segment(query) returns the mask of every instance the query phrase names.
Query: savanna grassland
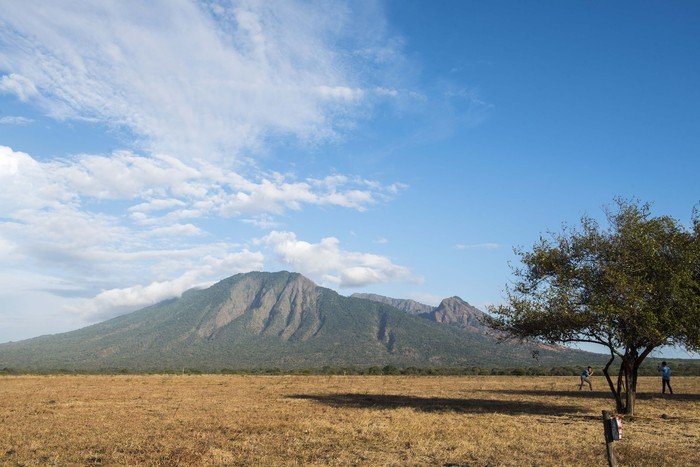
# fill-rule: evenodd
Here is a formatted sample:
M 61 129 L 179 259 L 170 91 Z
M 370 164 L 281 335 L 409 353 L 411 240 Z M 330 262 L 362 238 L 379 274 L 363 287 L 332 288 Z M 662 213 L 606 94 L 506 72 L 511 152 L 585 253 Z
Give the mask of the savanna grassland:
M 594 378 L 596 392 L 577 391 L 577 377 L 486 377 L 328 376 L 126 375 L 120 376 L 0 376 L 0 465 L 61 464 L 149 464 L 172 465 L 210 464 L 401 465 L 410 464 L 515 465 L 570 464 L 605 465 L 600 410 L 613 408 L 602 378 Z M 659 378 L 642 378 L 636 418 L 624 422 L 623 441 L 615 444 L 621 465 L 700 465 L 700 377 L 676 377 L 672 382 L 677 395 L 661 397 Z

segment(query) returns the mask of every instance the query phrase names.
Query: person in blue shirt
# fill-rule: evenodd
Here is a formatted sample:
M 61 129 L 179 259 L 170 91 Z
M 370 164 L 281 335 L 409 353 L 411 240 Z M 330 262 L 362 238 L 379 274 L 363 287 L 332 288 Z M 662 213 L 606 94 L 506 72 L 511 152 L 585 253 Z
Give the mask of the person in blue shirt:
M 662 373 L 662 394 L 665 394 L 666 390 L 666 387 L 668 387 L 670 394 L 674 394 L 670 384 L 670 378 L 671 374 L 670 367 L 668 366 L 666 361 L 663 361 L 660 367 L 656 368 Z
M 590 389 L 592 392 L 592 384 L 590 378 L 593 374 L 593 370 L 591 366 L 589 366 L 581 373 L 580 377 L 581 381 L 579 386 L 579 390 L 582 390 L 584 383 L 588 383 Z

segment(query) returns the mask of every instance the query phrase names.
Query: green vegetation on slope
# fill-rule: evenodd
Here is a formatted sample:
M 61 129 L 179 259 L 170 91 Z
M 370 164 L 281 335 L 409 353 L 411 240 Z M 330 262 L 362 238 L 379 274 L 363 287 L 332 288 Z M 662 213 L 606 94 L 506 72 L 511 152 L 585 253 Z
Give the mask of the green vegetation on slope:
M 330 367 L 482 367 L 533 366 L 532 351 L 539 350 L 539 364 L 547 366 L 580 365 L 601 360 L 602 356 L 568 349 L 502 342 L 486 334 L 430 321 L 404 313 L 391 306 L 363 299 L 342 296 L 331 290 L 319 287 L 301 275 L 287 272 L 271 273 L 257 272 L 232 276 L 204 290 L 190 290 L 178 299 L 172 299 L 114 319 L 71 332 L 0 345 L 0 367 L 33 370 L 97 371 L 116 368 L 128 371 L 180 371 L 185 368 L 208 372 L 257 368 L 293 369 Z

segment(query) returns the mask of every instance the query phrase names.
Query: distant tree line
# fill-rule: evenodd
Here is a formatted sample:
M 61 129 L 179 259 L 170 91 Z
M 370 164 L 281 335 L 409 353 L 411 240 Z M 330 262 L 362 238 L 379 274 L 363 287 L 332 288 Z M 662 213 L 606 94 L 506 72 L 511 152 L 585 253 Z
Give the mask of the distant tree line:
M 477 375 L 514 376 L 578 376 L 582 369 L 578 366 L 557 366 L 547 367 L 541 366 L 519 367 L 485 367 L 475 366 L 453 367 L 399 367 L 392 365 L 381 366 L 355 367 L 325 366 L 321 368 L 289 369 L 274 368 L 222 369 L 218 371 L 211 371 L 192 368 L 185 368 L 178 370 L 133 370 L 114 368 L 107 368 L 96 371 L 83 371 L 63 369 L 47 371 L 32 370 L 32 371 L 8 368 L 0 369 L 0 375 L 41 374 L 57 374 L 78 375 L 103 374 L 107 375 L 130 374 L 187 374 L 191 375 L 208 374 L 252 375 L 405 375 L 428 376 L 473 376 Z M 675 360 L 667 359 L 671 366 L 674 376 L 700 376 L 700 360 Z M 658 376 L 657 366 L 660 361 L 650 360 L 639 368 L 639 376 Z

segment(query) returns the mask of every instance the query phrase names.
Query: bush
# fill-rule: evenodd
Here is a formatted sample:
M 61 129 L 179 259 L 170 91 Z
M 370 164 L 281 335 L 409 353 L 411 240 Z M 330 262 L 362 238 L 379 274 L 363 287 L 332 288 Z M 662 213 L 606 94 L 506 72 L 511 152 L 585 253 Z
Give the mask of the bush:
M 397 375 L 401 374 L 400 369 L 393 365 L 387 365 L 383 367 L 382 372 L 385 375 Z

